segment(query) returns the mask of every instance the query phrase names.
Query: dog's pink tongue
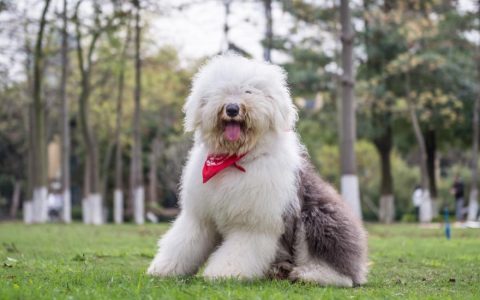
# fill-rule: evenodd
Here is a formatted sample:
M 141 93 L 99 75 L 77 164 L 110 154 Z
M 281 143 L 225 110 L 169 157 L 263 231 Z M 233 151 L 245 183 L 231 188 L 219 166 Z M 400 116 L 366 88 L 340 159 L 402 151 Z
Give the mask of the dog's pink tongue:
M 233 122 L 232 123 L 228 123 L 225 128 L 224 133 L 225 138 L 230 141 L 235 141 L 239 139 L 240 137 L 241 131 L 240 124 Z

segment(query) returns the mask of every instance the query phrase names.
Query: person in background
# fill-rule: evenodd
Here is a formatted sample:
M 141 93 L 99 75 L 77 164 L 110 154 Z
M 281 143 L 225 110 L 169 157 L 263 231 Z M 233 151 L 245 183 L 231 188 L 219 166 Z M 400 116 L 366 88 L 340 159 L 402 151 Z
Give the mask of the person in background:
M 455 204 L 456 220 L 460 222 L 461 221 L 463 221 L 463 217 L 464 195 L 464 184 L 460 178 L 459 175 L 456 175 L 450 193 L 454 196 L 455 200 Z
M 48 213 L 50 221 L 53 221 L 60 220 L 63 206 L 60 187 L 61 189 L 61 185 L 59 182 L 55 181 L 51 183 L 51 185 L 50 192 L 47 199 L 48 203 Z
M 421 185 L 416 185 L 413 192 L 412 199 L 413 205 L 415 209 L 415 214 L 417 222 L 419 221 L 419 218 L 420 206 L 422 202 L 422 190 L 420 186 Z

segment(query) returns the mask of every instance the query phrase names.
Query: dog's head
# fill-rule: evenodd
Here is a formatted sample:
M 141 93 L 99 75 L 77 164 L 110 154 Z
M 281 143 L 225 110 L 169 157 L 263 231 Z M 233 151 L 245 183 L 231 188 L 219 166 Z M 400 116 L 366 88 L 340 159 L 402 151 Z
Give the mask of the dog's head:
M 228 54 L 214 57 L 204 65 L 196 75 L 194 79 L 191 92 L 184 107 L 186 131 L 195 131 L 212 152 L 217 153 L 242 154 L 252 149 L 263 135 L 269 132 L 279 132 L 291 130 L 295 125 L 297 114 L 289 93 L 286 82 L 286 75 L 283 69 L 277 66 L 267 63 L 255 61 L 232 54 Z

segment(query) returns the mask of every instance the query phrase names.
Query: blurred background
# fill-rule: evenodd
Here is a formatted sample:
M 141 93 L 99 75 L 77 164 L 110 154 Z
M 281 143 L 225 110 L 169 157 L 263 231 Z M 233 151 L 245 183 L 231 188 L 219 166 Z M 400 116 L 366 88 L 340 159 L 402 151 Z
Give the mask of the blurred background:
M 87 223 L 156 222 L 174 217 L 178 211 L 177 200 L 179 177 L 193 138 L 183 133 L 182 106 L 189 91 L 192 76 L 209 57 L 229 50 L 254 59 L 268 61 L 286 68 L 292 96 L 300 114 L 297 130 L 320 174 L 340 189 L 342 172 L 340 144 L 356 158 L 353 169 L 359 181 L 359 205 L 364 221 L 392 222 L 439 221 L 444 208 L 456 213 L 457 221 L 474 220 L 478 218 L 478 158 L 480 82 L 480 0 L 359 0 L 355 1 L 275 0 L 182 0 L 176 1 L 128 0 L 0 0 L 0 220 L 22 219 L 28 223 L 83 221 Z M 350 145 L 341 142 L 346 123 L 354 128 Z M 346 103 L 354 109 L 353 118 L 343 115 Z M 349 67 L 356 71 L 350 80 L 342 71 Z M 354 88 L 353 96 L 345 100 L 344 88 Z M 349 45 L 353 50 L 350 62 L 348 54 Z

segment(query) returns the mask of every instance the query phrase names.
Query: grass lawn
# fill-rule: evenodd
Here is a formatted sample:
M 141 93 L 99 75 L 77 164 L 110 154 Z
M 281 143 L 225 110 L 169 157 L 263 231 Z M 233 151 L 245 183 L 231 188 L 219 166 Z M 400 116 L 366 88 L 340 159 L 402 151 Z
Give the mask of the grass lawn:
M 371 270 L 368 285 L 351 289 L 319 287 L 311 284 L 261 280 L 252 282 L 224 281 L 215 283 L 204 281 L 201 277 L 166 279 L 151 278 L 143 274 L 155 251 L 156 240 L 168 228 L 167 224 L 142 226 L 125 225 L 121 226 L 109 225 L 98 227 L 79 225 L 44 225 L 28 226 L 16 223 L 0 223 L 0 299 L 195 299 L 286 299 L 393 298 L 480 299 L 480 230 L 453 229 L 452 240 L 445 240 L 442 229 L 421 229 L 414 225 L 395 225 L 389 226 L 369 225 Z

